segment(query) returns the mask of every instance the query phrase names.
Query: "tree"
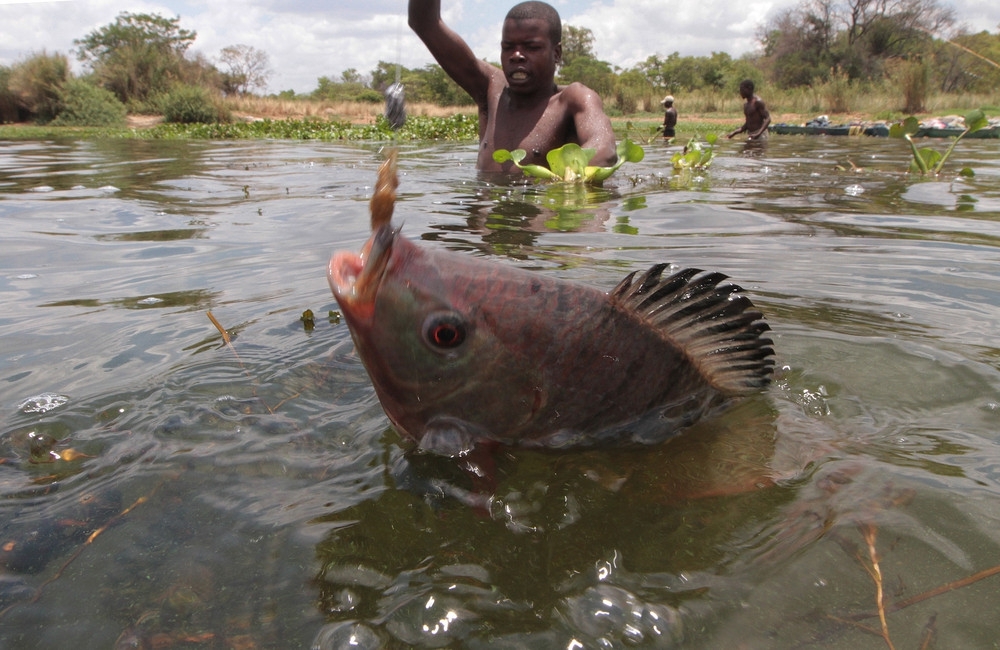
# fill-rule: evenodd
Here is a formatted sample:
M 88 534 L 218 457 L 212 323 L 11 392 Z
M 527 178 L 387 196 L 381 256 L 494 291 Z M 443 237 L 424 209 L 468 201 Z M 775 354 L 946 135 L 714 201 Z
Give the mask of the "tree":
M 590 29 L 564 25 L 562 31 L 562 64 L 559 70 L 559 81 L 563 83 L 578 81 L 586 85 L 603 96 L 611 94 L 614 89 L 614 74 L 610 64 L 598 60 L 593 52 L 594 36 Z
M 580 28 L 568 25 L 563 25 L 562 32 L 562 57 L 563 65 L 570 65 L 577 59 L 583 57 L 592 59 L 596 58 L 593 51 L 594 37 L 592 31 L 586 28 Z
M 101 85 L 116 94 L 121 101 L 146 101 L 152 96 L 166 91 L 173 82 L 181 80 L 185 52 L 195 39 L 197 33 L 179 28 L 180 17 L 166 18 L 156 14 L 136 14 L 122 11 L 113 23 L 93 31 L 84 38 L 74 41 L 78 58 L 90 67 Z
M 242 44 L 228 46 L 222 49 L 220 55 L 220 62 L 227 67 L 227 71 L 223 73 L 223 88 L 226 93 L 235 93 L 241 95 L 248 95 L 252 89 L 266 90 L 267 82 L 272 72 L 269 66 L 269 57 L 267 53 L 251 46 Z
M 786 87 L 803 86 L 825 77 L 833 66 L 843 63 L 832 50 L 837 34 L 835 26 L 834 7 L 829 0 L 814 0 L 780 12 L 768 22 L 761 37 L 764 48 L 764 58 L 771 70 L 771 77 L 779 86 Z
M 607 96 L 613 92 L 615 83 L 614 74 L 610 64 L 591 57 L 581 56 L 573 59 L 571 63 L 562 65 L 559 70 L 558 81 L 562 83 L 569 83 L 577 80 L 603 96 Z

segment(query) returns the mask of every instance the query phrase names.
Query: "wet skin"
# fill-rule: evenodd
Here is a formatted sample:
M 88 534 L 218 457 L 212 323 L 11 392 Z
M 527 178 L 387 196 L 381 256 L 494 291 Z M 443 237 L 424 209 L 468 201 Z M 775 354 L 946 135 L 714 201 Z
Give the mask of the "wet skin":
M 542 19 L 505 20 L 501 37 L 501 69 L 479 59 L 462 39 L 440 20 L 440 3 L 433 0 L 410 0 L 409 23 L 442 67 L 473 99 L 479 108 L 480 146 L 476 167 L 484 171 L 513 171 L 512 163 L 498 164 L 492 158 L 495 149 L 524 149 L 528 155 L 523 162 L 546 166 L 545 153 L 570 142 L 596 150 L 592 165 L 609 166 L 617 159 L 614 133 L 599 95 L 579 82 L 560 88 L 554 82 L 555 71 L 561 60 L 561 44 L 551 41 L 548 23 Z

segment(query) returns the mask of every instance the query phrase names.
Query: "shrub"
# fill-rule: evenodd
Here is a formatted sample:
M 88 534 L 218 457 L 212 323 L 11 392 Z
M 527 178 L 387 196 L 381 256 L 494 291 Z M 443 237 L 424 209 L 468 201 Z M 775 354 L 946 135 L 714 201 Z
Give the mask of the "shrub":
M 16 95 L 9 89 L 9 81 L 12 75 L 12 71 L 10 67 L 0 66 L 0 124 L 20 121 L 20 107 Z
M 929 84 L 929 68 L 922 60 L 902 62 L 899 77 L 899 81 L 904 101 L 903 112 L 910 114 L 924 112 L 927 100 Z
M 356 95 L 355 101 L 373 104 L 378 104 L 386 100 L 382 93 L 372 89 L 364 89 Z
M 216 101 L 207 89 L 196 86 L 179 85 L 160 97 L 158 103 L 163 114 L 165 123 L 206 123 L 229 122 L 229 113 L 220 103 Z
M 38 121 L 44 123 L 54 118 L 60 106 L 62 85 L 70 78 L 68 58 L 61 54 L 47 55 L 44 51 L 12 66 L 7 88 L 16 96 L 19 106 L 29 112 Z
M 57 126 L 119 126 L 124 123 L 126 115 L 125 106 L 109 91 L 82 80 L 69 80 L 62 88 L 61 107 L 56 118 L 51 124 Z
M 818 78 L 814 79 L 813 86 L 816 91 L 823 96 L 825 111 L 832 113 L 848 113 L 851 108 L 853 93 L 850 80 L 848 74 L 836 66 L 826 79 Z

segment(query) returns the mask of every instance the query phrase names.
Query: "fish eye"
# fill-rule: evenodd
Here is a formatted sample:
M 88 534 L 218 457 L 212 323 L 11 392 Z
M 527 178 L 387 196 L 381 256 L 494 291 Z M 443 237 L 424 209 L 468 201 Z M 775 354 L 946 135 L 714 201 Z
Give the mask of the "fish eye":
M 432 347 L 440 349 L 452 349 L 461 345 L 466 338 L 467 330 L 464 320 L 455 313 L 437 313 L 430 316 L 424 321 L 424 338 Z

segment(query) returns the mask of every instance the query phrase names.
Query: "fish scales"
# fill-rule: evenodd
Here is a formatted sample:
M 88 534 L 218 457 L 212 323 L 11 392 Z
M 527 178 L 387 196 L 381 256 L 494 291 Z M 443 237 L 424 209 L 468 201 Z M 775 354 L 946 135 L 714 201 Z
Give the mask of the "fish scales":
M 457 253 L 420 248 L 383 224 L 366 246 L 362 256 L 339 252 L 330 262 L 329 280 L 383 407 L 398 430 L 426 449 L 448 455 L 464 454 L 483 439 L 515 444 L 557 447 L 593 444 L 600 441 L 649 442 L 665 439 L 727 399 L 766 386 L 773 366 L 771 340 L 761 337 L 769 328 L 736 285 L 719 285 L 724 276 L 689 270 L 664 279 L 662 264 L 636 278 L 633 273 L 608 295 L 596 289 Z

